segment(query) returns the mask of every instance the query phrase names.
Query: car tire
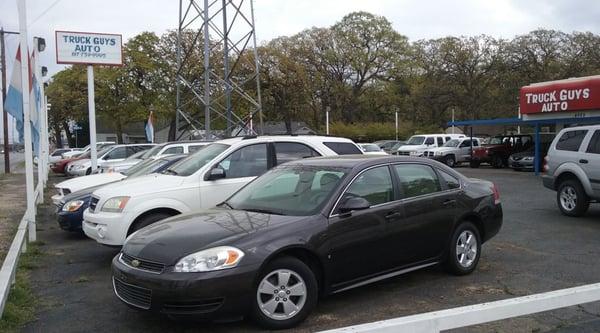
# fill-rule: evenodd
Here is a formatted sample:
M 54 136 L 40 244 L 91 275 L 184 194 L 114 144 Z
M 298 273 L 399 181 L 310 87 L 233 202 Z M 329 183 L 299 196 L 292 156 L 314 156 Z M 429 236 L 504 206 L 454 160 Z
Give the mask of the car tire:
M 456 161 L 454 155 L 449 155 L 444 158 L 444 162 L 447 166 L 452 168 L 456 165 Z
M 476 226 L 470 222 L 466 221 L 459 224 L 455 230 L 449 245 L 448 254 L 445 263 L 445 267 L 448 272 L 455 275 L 466 275 L 472 273 L 475 269 L 481 255 L 481 240 L 479 232 Z
M 478 161 L 470 161 L 469 164 L 470 168 L 479 168 L 480 164 L 480 162 Z
M 502 168 L 504 164 L 503 160 L 501 156 L 495 155 L 496 156 L 492 156 L 491 165 L 495 168 Z
M 574 217 L 578 217 L 585 214 L 589 207 L 589 198 L 579 181 L 570 179 L 562 182 L 559 184 L 557 192 L 557 203 L 559 208 L 564 215 Z
M 86 171 L 85 175 L 90 175 L 91 173 L 91 168 L 88 168 Z
M 268 329 L 285 329 L 293 327 L 305 320 L 317 303 L 318 297 L 318 283 L 314 273 L 304 262 L 292 257 L 281 257 L 268 264 L 259 275 L 254 290 L 252 305 L 252 317 L 256 323 Z M 285 298 L 285 294 L 293 296 Z M 281 278 L 288 281 L 283 283 Z M 299 295 L 291 295 L 295 293 Z
M 173 216 L 173 215 L 165 213 L 153 213 L 140 218 L 136 221 L 134 223 L 131 227 L 128 232 L 128 236 L 132 233 L 147 226 L 159 221 L 167 218 Z

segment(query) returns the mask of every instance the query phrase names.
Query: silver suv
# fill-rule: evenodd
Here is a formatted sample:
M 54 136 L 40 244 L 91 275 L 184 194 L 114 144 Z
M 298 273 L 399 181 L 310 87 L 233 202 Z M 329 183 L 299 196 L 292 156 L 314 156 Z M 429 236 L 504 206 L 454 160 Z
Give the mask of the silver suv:
M 582 216 L 587 210 L 591 202 L 600 202 L 600 125 L 586 126 L 562 129 L 552 142 L 549 150 L 544 168 L 546 174 L 542 177 L 544 186 L 557 192 L 557 204 L 563 214 L 570 216 Z

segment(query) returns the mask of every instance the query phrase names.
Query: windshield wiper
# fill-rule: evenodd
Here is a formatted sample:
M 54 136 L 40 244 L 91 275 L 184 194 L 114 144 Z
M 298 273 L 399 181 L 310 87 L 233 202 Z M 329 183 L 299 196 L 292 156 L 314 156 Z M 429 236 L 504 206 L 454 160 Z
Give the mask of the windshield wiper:
M 230 209 L 235 209 L 232 206 L 225 201 L 221 203 L 216 206 L 219 207 L 224 206 Z
M 244 211 L 260 213 L 275 215 L 285 215 L 285 214 L 266 209 L 252 208 L 245 208 Z
M 177 175 L 179 174 L 175 171 L 171 169 L 167 169 L 162 173 L 165 174 Z

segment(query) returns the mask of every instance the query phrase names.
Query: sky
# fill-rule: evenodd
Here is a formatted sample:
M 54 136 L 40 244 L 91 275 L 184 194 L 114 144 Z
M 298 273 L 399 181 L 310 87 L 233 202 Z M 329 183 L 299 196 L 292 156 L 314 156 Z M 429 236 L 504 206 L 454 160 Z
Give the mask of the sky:
M 578 0 L 540 0 L 534 1 L 512 0 L 297 0 L 254 0 L 255 23 L 258 42 L 263 43 L 273 38 L 284 35 L 292 35 L 310 27 L 325 27 L 333 24 L 352 11 L 366 11 L 387 17 L 398 32 L 408 37 L 411 41 L 449 36 L 468 36 L 484 34 L 496 37 L 511 38 L 538 28 L 557 29 L 565 32 L 586 31 L 600 34 L 600 1 Z M 27 4 L 27 18 L 30 37 L 39 36 L 46 39 L 47 51 L 41 54 L 41 62 L 48 67 L 50 76 L 64 67 L 56 64 L 55 53 L 54 30 L 63 30 L 123 34 L 124 41 L 142 31 L 153 31 L 160 35 L 167 30 L 176 28 L 178 21 L 179 0 L 25 0 Z M 7 30 L 19 31 L 16 0 L 0 0 L 0 25 Z M 6 40 L 10 72 L 17 47 L 18 37 L 9 35 Z

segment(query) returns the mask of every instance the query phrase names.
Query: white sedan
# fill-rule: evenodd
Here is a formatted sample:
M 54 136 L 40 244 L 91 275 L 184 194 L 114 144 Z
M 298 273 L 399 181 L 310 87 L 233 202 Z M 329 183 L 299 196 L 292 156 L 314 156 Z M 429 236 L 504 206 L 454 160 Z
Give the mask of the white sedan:
M 371 143 L 360 143 L 358 144 L 363 152 L 363 154 L 370 155 L 388 155 L 386 152 L 381 149 L 378 145 Z

